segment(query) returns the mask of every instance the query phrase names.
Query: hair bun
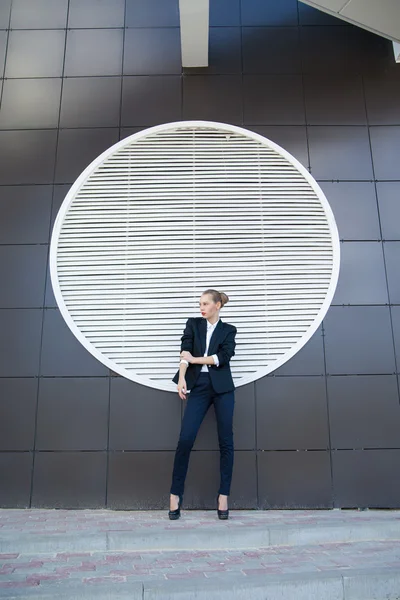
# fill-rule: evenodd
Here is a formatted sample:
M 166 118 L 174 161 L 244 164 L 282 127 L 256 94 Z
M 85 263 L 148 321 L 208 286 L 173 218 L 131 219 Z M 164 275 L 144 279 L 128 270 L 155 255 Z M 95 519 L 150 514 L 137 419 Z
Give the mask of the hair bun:
M 221 292 L 220 291 L 221 301 L 222 306 L 224 306 L 229 300 L 229 298 L 225 293 Z

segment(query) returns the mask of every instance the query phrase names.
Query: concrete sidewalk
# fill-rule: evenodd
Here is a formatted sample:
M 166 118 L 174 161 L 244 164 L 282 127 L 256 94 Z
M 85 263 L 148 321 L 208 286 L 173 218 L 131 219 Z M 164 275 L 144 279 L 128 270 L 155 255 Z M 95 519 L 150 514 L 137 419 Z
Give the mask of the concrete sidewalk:
M 400 600 L 400 511 L 369 510 L 364 512 L 344 510 L 320 511 L 232 511 L 229 521 L 218 521 L 215 511 L 183 511 L 180 521 L 170 522 L 165 511 L 53 510 L 30 509 L 24 510 L 2 509 L 0 513 L 0 598 L 41 599 L 56 597 L 81 600 L 130 598 L 134 600 L 202 599 L 251 600 Z

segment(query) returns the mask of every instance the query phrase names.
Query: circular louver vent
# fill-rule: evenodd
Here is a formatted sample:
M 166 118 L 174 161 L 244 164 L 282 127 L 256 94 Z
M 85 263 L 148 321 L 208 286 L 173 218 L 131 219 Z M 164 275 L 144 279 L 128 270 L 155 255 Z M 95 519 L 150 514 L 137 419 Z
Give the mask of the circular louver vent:
M 250 382 L 272 371 L 292 357 L 311 337 L 326 314 L 336 287 L 339 269 L 339 238 L 333 214 L 321 189 L 304 167 L 286 151 L 266 138 L 238 127 L 215 122 L 185 121 L 150 128 L 130 136 L 111 147 L 88 166 L 69 191 L 57 216 L 51 240 L 50 265 L 52 283 L 59 308 L 70 329 L 85 347 L 106 366 L 131 380 L 159 389 L 175 391 L 177 387 L 171 380 L 178 367 L 181 335 L 188 316 L 199 316 L 198 301 L 203 290 L 210 287 L 226 292 L 231 300 L 221 312 L 221 319 L 238 326 L 236 354 L 231 363 L 236 386 Z

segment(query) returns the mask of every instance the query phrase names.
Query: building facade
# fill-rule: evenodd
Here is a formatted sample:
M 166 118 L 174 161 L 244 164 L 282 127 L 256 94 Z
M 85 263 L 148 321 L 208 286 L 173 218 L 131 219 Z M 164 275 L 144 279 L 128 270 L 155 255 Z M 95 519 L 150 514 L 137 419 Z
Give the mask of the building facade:
M 235 463 L 230 508 L 400 507 L 400 427 L 399 380 L 400 360 L 400 170 L 398 157 L 400 149 L 400 66 L 394 62 L 392 42 L 291 0 L 210 0 L 210 67 L 181 69 L 178 0 L 3 0 L 0 9 L 0 66 L 1 70 L 0 147 L 0 506 L 7 507 L 155 509 L 167 508 L 173 457 L 184 407 L 179 395 L 145 387 L 118 376 L 99 363 L 78 343 L 62 319 L 53 296 L 48 267 L 49 243 L 55 216 L 73 181 L 96 156 L 120 139 L 147 127 L 172 121 L 201 119 L 238 125 L 262 134 L 290 152 L 308 169 L 324 191 L 334 213 L 341 241 L 341 272 L 332 305 L 318 330 L 297 355 L 270 375 L 237 389 L 235 415 Z M 211 408 L 203 424 L 192 453 L 185 494 L 186 508 L 213 508 L 218 481 L 219 452 L 214 414 Z

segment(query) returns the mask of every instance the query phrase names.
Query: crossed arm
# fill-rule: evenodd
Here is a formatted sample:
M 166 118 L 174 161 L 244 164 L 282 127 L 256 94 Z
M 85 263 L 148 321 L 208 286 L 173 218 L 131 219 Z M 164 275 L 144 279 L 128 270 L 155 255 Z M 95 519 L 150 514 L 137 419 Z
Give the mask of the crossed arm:
M 227 334 L 217 354 L 209 356 L 197 357 L 192 356 L 191 352 L 193 347 L 193 337 L 194 337 L 191 319 L 189 318 L 186 323 L 185 329 L 181 339 L 181 352 L 180 356 L 182 361 L 180 365 L 180 373 L 184 375 L 189 363 L 193 364 L 222 366 L 228 363 L 231 358 L 235 355 L 235 345 L 236 347 L 235 336 L 237 331 L 236 326 Z

